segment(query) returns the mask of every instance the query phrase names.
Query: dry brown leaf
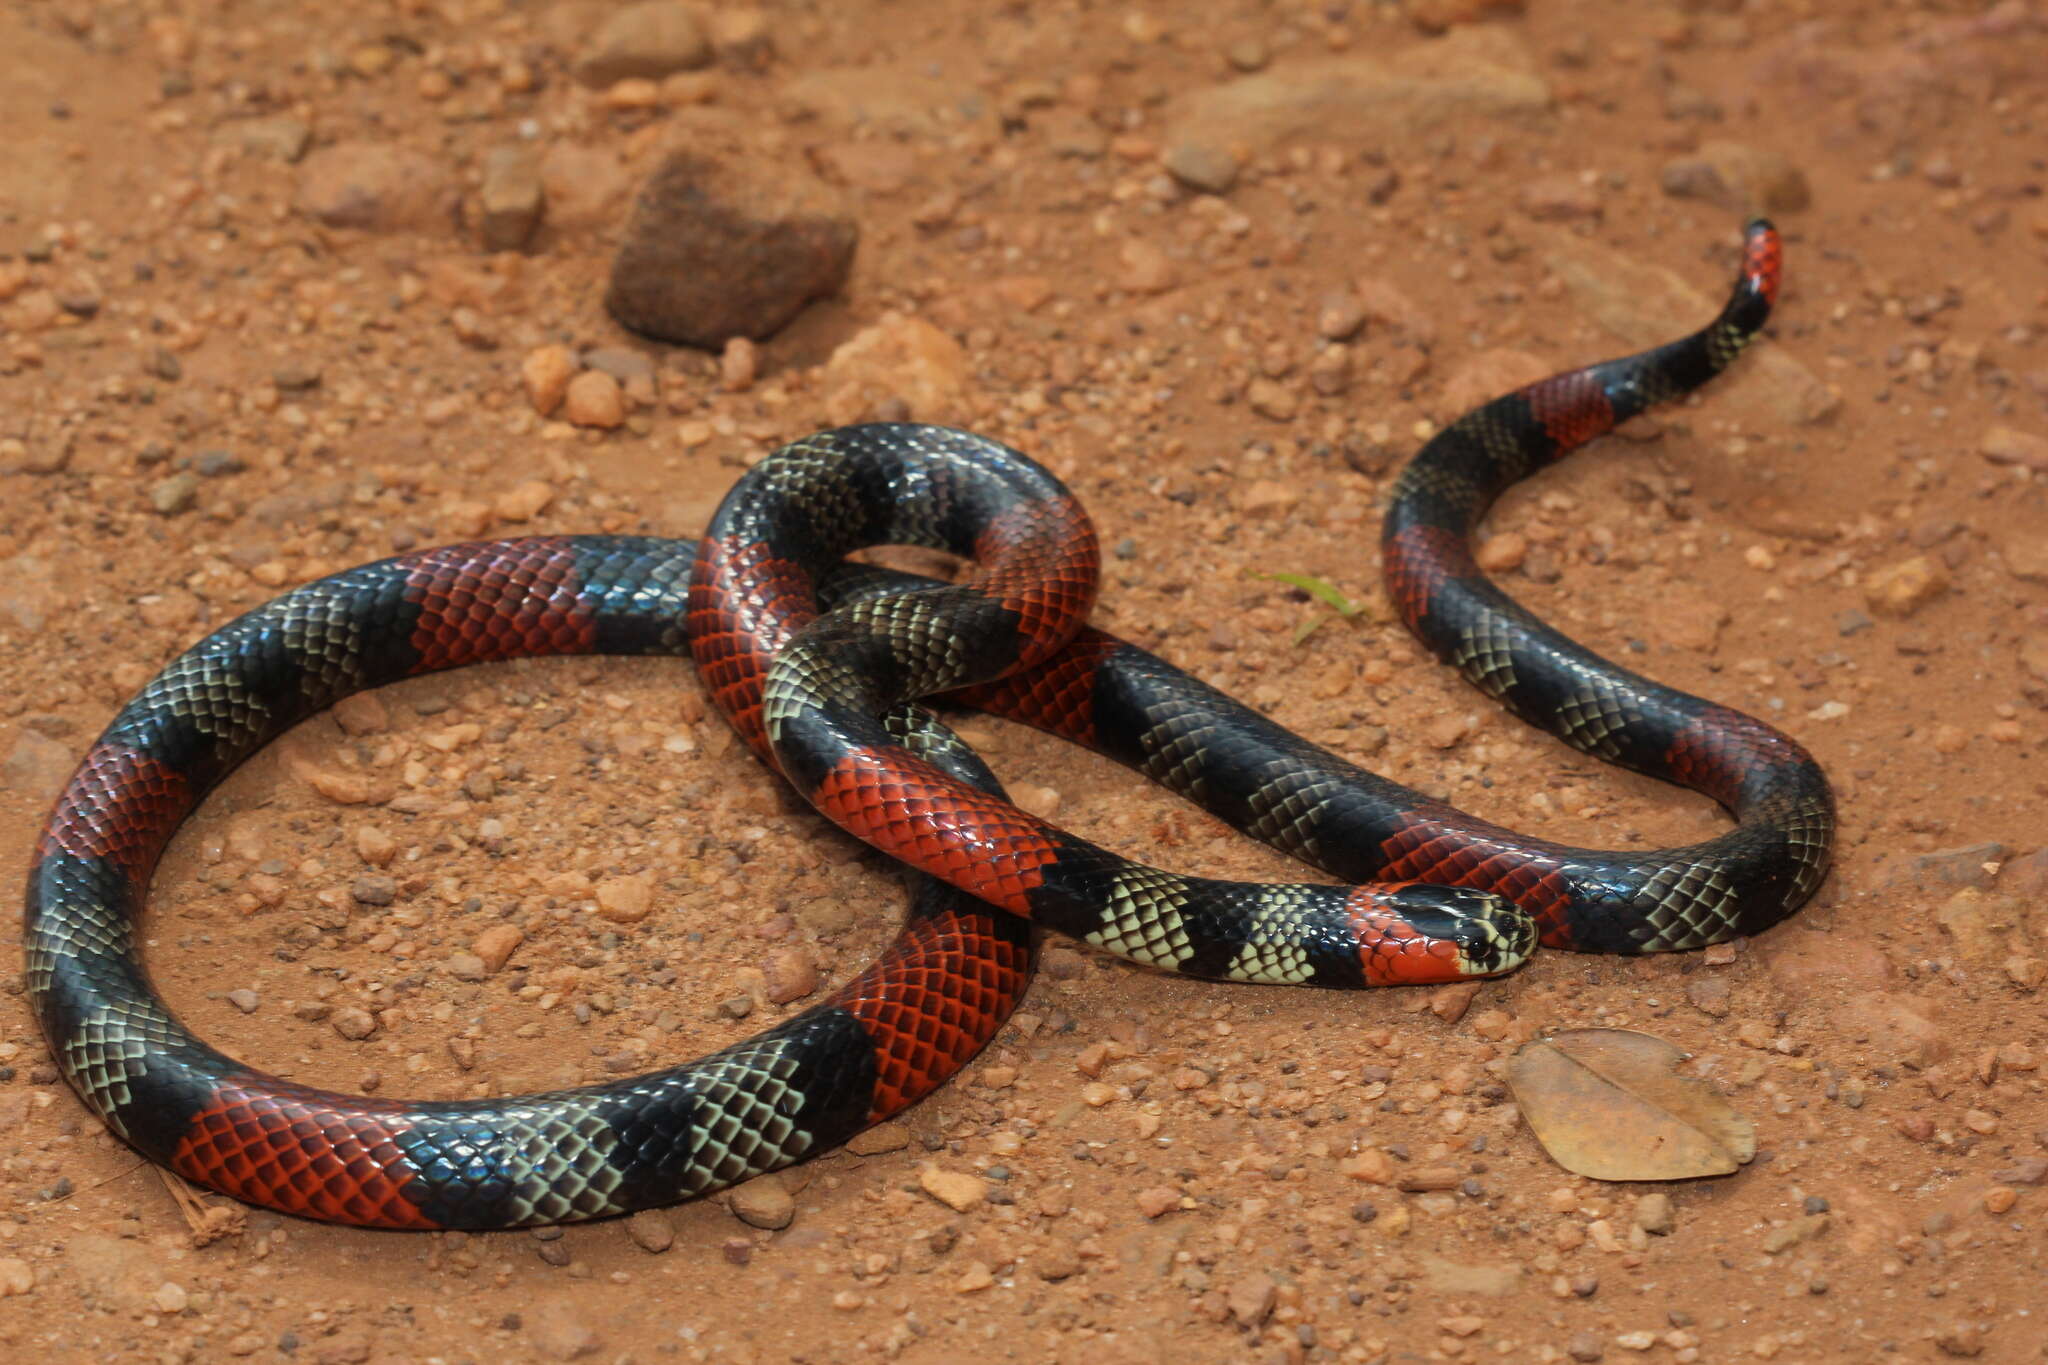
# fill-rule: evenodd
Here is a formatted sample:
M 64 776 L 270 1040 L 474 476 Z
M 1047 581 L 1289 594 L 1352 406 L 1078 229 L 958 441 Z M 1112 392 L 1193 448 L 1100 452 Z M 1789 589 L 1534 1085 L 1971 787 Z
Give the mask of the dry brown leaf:
M 1677 1075 L 1674 1069 L 1687 1055 L 1663 1039 L 1628 1029 L 1582 1029 L 1559 1032 L 1523 1045 L 1510 1060 L 1507 1079 L 1522 1112 L 1541 1145 L 1561 1165 L 1576 1174 L 1609 1181 L 1676 1180 L 1732 1173 L 1756 1154 L 1754 1127 L 1704 1080 Z

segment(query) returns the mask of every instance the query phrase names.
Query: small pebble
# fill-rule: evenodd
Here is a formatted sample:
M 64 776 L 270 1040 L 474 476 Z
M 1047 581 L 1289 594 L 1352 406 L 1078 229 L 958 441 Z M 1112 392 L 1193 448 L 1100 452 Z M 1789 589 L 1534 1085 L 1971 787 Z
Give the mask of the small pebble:
M 597 370 L 588 370 L 577 375 L 567 384 L 562 409 L 563 416 L 574 425 L 600 429 L 613 429 L 623 425 L 625 414 L 623 393 L 617 380 L 610 375 Z
M 335 1031 L 345 1038 L 358 1041 L 368 1038 L 378 1029 L 378 1022 L 372 1014 L 359 1007 L 350 1006 L 334 1010 L 330 1022 Z
M 927 1194 L 957 1212 L 969 1212 L 979 1207 L 986 1199 L 987 1185 L 981 1178 L 967 1173 L 945 1170 L 933 1165 L 927 1165 L 920 1170 L 919 1185 Z
M 819 978 L 817 966 L 810 952 L 803 947 L 793 946 L 780 949 L 770 955 L 763 967 L 768 1000 L 775 1004 L 787 1004 L 812 994 L 818 988 Z
M 176 516 L 190 510 L 196 503 L 199 486 L 199 477 L 191 472 L 181 472 L 165 478 L 153 485 L 150 492 L 150 503 L 158 514 L 168 517 Z
M 741 1221 L 758 1228 L 777 1230 L 788 1227 L 794 1218 L 795 1202 L 780 1173 L 768 1173 L 733 1187 L 728 1195 L 729 1207 Z
M 670 1249 L 674 1243 L 676 1235 L 673 1223 L 667 1213 L 657 1210 L 644 1210 L 630 1216 L 626 1221 L 627 1233 L 634 1243 L 649 1253 L 660 1254 Z
M 488 971 L 494 974 L 503 969 L 513 952 L 525 938 L 519 927 L 509 924 L 498 924 L 484 930 L 471 941 L 471 950 L 483 963 Z

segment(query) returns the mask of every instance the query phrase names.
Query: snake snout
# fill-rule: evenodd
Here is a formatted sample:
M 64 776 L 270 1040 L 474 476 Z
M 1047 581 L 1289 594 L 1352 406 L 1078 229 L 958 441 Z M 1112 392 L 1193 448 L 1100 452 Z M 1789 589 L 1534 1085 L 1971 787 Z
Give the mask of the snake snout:
M 1420 934 L 1456 945 L 1461 973 L 1469 977 L 1498 976 L 1521 966 L 1536 946 L 1537 932 L 1533 919 L 1512 902 L 1495 893 L 1461 887 L 1420 884 L 1399 888 L 1392 897 L 1401 913 Z

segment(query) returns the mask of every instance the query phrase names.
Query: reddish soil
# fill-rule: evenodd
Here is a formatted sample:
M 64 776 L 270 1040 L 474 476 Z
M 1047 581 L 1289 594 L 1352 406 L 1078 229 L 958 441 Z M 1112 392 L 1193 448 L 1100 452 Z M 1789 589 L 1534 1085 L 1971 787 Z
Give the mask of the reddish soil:
M 1025 448 L 1073 483 L 1113 549 L 1099 619 L 1374 768 L 1505 823 L 1584 844 L 1659 846 L 1726 827 L 1706 800 L 1594 765 L 1496 711 L 1390 624 L 1372 547 L 1387 472 L 1431 431 L 1495 388 L 1697 326 L 1728 285 L 1744 189 L 1699 187 L 1699 162 L 1747 158 L 1787 233 L 1788 285 L 1772 335 L 1727 382 L 1517 489 L 1491 519 L 1489 559 L 1523 602 L 1607 655 L 1787 727 L 1829 768 L 1843 809 L 1837 870 L 1803 914 L 1734 951 L 1619 961 L 1546 954 L 1470 1001 L 1418 992 L 1347 995 L 1189 983 L 1053 944 L 1020 1015 L 974 1066 L 876 1140 L 789 1173 L 790 1225 L 757 1229 L 719 1199 L 549 1236 L 376 1233 L 250 1214 L 237 1232 L 197 1247 L 165 1182 L 91 1120 L 57 1078 L 23 998 L 15 927 L 0 944 L 0 1351 L 27 1361 L 1142 1361 L 2038 1360 L 2043 1354 L 2048 750 L 2048 16 L 2037 3 L 1277 3 L 769 5 L 762 39 L 685 78 L 592 91 L 569 74 L 606 5 L 10 0 L 0 22 L 0 884 L 19 886 L 52 789 L 129 692 L 194 639 L 282 587 L 415 544 L 535 530 L 694 534 L 739 468 L 784 438 L 872 412 L 960 422 Z M 438 1098 L 589 1081 L 694 1056 L 804 1002 L 754 1004 L 771 972 L 845 980 L 891 932 L 899 880 L 794 802 L 720 727 L 684 661 L 563 660 L 482 668 L 387 688 L 344 729 L 323 716 L 236 774 L 179 836 L 152 892 L 149 961 L 178 1013 L 236 1056 L 314 1084 Z M 637 341 L 599 303 L 631 189 L 671 139 L 704 134 L 837 184 L 862 232 L 852 280 L 742 361 Z M 1518 1039 L 1596 1023 L 1668 1037 L 1758 1125 L 1759 1155 L 1735 1176 L 1648 1188 L 1575 1179 L 1538 1147 L 1500 1080 Z M 1110 764 L 1020 729 L 965 726 L 1027 798 L 1098 842 L 1192 873 L 1293 878 L 1291 865 Z M 296 137 L 412 151 L 468 206 L 349 229 L 308 216 Z M 631 350 L 621 425 L 583 428 L 533 411 L 520 364 L 550 343 Z M 546 220 L 523 254 L 484 254 L 473 225 L 482 156 L 520 138 L 552 151 Z M 1205 96 L 1333 63 L 1373 98 L 1192 135 Z M 1369 608 L 1293 643 L 1313 605 L 1256 572 L 1316 574 Z M 450 970 L 486 929 L 510 921 L 526 938 L 497 973 Z M 977 1176 L 964 1212 L 927 1192 L 925 1173 Z M 645 919 L 599 913 L 605 885 L 653 900 Z M 1453 1167 L 1453 1189 L 1402 1191 L 1420 1167 Z M 879 359 L 833 351 L 881 324 Z

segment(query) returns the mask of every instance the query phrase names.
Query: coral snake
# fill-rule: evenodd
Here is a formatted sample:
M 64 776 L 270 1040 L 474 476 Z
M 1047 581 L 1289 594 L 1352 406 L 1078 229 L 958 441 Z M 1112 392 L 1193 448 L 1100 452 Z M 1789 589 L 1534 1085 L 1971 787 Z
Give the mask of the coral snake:
M 28 988 L 58 1069 L 94 1113 L 146 1157 L 237 1199 L 316 1219 L 397 1228 L 491 1228 L 600 1217 L 693 1197 L 824 1151 L 934 1090 L 992 1037 L 1029 983 L 1034 921 L 1156 969 L 1237 980 L 1342 987 L 1455 980 L 1512 970 L 1536 945 L 1609 954 L 1685 949 L 1759 931 L 1799 908 L 1825 874 L 1834 826 L 1830 787 L 1805 750 L 1769 725 L 1621 669 L 1547 627 L 1482 576 L 1468 548 L 1473 527 L 1502 489 L 1650 406 L 1690 392 L 1729 365 L 1765 322 L 1780 280 L 1779 238 L 1762 222 L 1750 225 L 1733 297 L 1705 329 L 1646 352 L 1557 375 L 1478 407 L 1436 435 L 1393 482 L 1381 541 L 1386 584 L 1403 620 L 1438 656 L 1511 711 L 1588 754 L 1710 795 L 1735 815 L 1732 830 L 1688 847 L 1623 853 L 1563 847 L 1478 820 L 1327 754 L 1147 652 L 1084 625 L 1096 592 L 1097 544 L 1087 518 L 1057 479 L 1016 451 L 967 432 L 898 423 L 839 428 L 784 446 L 741 478 L 701 541 L 614 536 L 538 537 L 431 549 L 348 570 L 293 589 L 205 637 L 145 686 L 92 745 L 46 821 L 28 879 L 25 937 Z M 491 1099 L 420 1101 L 332 1094 L 263 1073 L 212 1049 L 177 1022 L 149 984 L 135 928 L 158 855 L 208 790 L 272 737 L 355 691 L 442 669 L 525 656 L 688 653 L 740 734 L 831 820 L 919 871 L 905 928 L 880 957 L 822 1001 L 764 1032 L 687 1065 L 578 1089 Z M 1017 809 L 979 759 L 915 702 L 938 695 L 1093 747 L 1344 883 L 1259 886 L 1180 876 L 1123 859 Z M 845 564 L 850 551 L 887 542 L 936 546 L 974 561 L 966 581 L 943 584 Z

